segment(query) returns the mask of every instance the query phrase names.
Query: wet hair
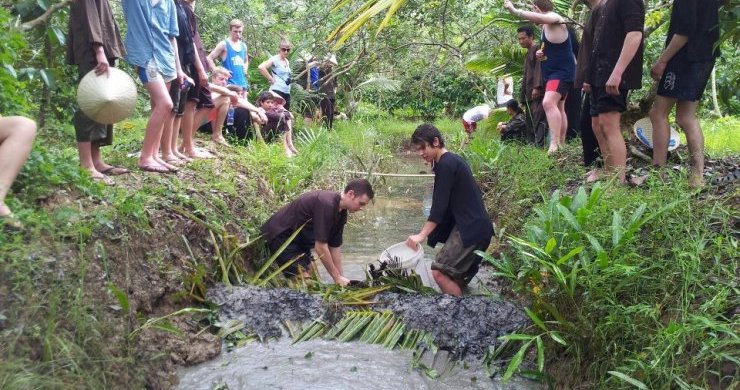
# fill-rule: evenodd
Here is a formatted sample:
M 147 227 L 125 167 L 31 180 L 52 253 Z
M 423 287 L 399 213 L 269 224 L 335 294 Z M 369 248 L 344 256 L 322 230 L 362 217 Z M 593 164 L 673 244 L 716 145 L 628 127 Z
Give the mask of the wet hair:
M 220 75 L 228 77 L 230 76 L 230 72 L 226 69 L 220 66 L 216 66 L 212 71 L 212 75 L 215 76 Z
M 229 23 L 229 30 L 233 29 L 235 27 L 242 27 L 244 26 L 243 22 L 239 19 L 232 19 Z
M 374 199 L 374 192 L 372 186 L 368 180 L 364 179 L 354 179 L 347 184 L 344 190 L 344 193 L 348 193 L 351 189 L 354 192 L 355 196 L 367 195 L 369 199 Z
M 412 144 L 421 146 L 426 144 L 433 145 L 434 140 L 435 136 L 439 142 L 439 147 L 444 147 L 444 142 L 440 131 L 436 127 L 429 123 L 425 123 L 417 127 L 412 135 L 411 140 Z
M 505 106 L 507 109 L 511 109 L 513 111 L 517 114 L 521 113 L 523 112 L 518 102 L 514 99 L 510 99 L 510 100 L 506 102 Z
M 534 28 L 530 25 L 524 25 L 526 26 L 522 26 L 517 29 L 517 33 L 519 33 L 523 32 L 529 37 L 534 37 Z
M 541 11 L 545 12 L 549 12 L 553 10 L 553 4 L 551 0 L 534 0 L 533 2 L 535 6 L 537 6 Z

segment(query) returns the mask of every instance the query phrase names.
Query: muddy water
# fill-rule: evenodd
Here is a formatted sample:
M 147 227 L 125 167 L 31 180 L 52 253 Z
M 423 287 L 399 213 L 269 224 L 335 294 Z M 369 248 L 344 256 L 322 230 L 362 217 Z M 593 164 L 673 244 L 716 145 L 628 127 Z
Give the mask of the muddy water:
M 298 292 L 279 289 L 266 290 L 253 287 L 224 288 L 215 286 L 209 292 L 209 300 L 220 305 L 220 320 L 237 319 L 243 322 L 248 332 L 253 332 L 270 341 L 266 343 L 255 342 L 203 364 L 181 371 L 179 388 L 184 389 L 389 389 L 541 389 L 537 383 L 521 379 L 515 379 L 505 384 L 489 378 L 481 366 L 479 359 L 486 347 L 497 343 L 499 336 L 519 329 L 527 320 L 522 312 L 508 302 L 481 296 L 460 298 L 445 296 L 418 297 L 409 295 L 385 294 L 378 297 L 376 310 L 391 310 L 413 329 L 421 329 L 434 334 L 437 345 L 467 357 L 464 363 L 452 363 L 443 357 L 435 360 L 426 355 L 422 362 L 442 375 L 432 380 L 422 369 L 412 369 L 412 355 L 410 351 L 397 350 L 389 351 L 378 345 L 317 340 L 292 345 L 288 338 L 279 336 L 282 332 L 281 322 L 287 320 L 300 322 L 320 317 L 327 306 L 314 297 Z M 383 182 L 376 184 L 376 200 L 365 211 L 353 214 L 345 230 L 343 250 L 345 275 L 352 279 L 364 279 L 367 264 L 376 261 L 383 249 L 418 231 L 424 222 L 423 205 L 425 194 L 429 195 L 433 178 L 388 178 Z M 417 158 L 402 158 L 399 173 L 417 173 L 430 170 Z M 425 246 L 427 261 L 416 269 L 421 273 L 427 268 L 436 251 Z M 320 266 L 323 280 L 331 280 Z

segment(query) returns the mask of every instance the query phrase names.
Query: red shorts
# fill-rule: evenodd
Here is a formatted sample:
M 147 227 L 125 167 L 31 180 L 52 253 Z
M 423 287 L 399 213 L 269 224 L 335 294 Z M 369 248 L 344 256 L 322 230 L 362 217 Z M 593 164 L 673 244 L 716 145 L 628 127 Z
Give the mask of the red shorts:
M 546 91 L 556 92 L 561 95 L 561 100 L 565 100 L 569 92 L 573 87 L 573 82 L 566 82 L 559 80 L 555 79 L 547 80 L 546 87 Z
M 462 120 L 465 132 L 469 134 L 475 131 L 476 131 L 477 125 L 477 123 L 475 122 L 468 122 L 464 119 Z

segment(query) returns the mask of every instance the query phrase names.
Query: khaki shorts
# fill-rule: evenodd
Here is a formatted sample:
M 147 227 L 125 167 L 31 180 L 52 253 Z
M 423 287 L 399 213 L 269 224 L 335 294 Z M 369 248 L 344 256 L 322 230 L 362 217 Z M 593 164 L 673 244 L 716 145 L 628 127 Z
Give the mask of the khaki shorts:
M 450 234 L 442 249 L 437 255 L 431 267 L 433 270 L 437 270 L 452 278 L 463 282 L 465 286 L 470 282 L 477 272 L 482 258 L 473 252 L 477 250 L 485 250 L 486 248 L 481 245 L 475 245 L 464 247 L 462 239 L 459 231 L 456 226 Z

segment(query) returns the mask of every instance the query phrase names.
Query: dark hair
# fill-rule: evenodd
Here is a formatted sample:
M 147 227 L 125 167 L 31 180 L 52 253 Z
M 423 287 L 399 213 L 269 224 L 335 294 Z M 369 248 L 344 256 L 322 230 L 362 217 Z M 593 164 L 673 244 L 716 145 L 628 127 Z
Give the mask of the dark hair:
M 553 4 L 551 0 L 534 0 L 533 2 L 535 6 L 537 6 L 540 10 L 544 12 L 548 12 L 553 11 Z
M 344 193 L 348 193 L 351 189 L 356 196 L 367 195 L 369 199 L 373 199 L 374 195 L 374 190 L 373 192 L 372 186 L 368 180 L 364 179 L 354 179 L 349 182 L 344 189 Z
M 417 145 L 425 145 L 423 144 L 433 145 L 434 140 L 435 136 L 439 142 L 439 147 L 444 147 L 444 141 L 440 132 L 436 127 L 429 123 L 425 123 L 417 127 L 412 135 L 411 140 L 412 144 Z
M 273 94 L 269 91 L 264 91 L 259 94 L 257 99 L 256 101 L 257 105 L 261 105 L 264 101 L 269 100 L 274 100 L 274 98 Z
M 512 110 L 516 113 L 518 114 L 523 112 L 516 99 L 509 99 L 511 100 L 507 101 L 505 105 L 507 109 L 511 109 Z
M 530 25 L 524 25 L 526 26 L 522 26 L 517 29 L 517 33 L 523 32 L 529 37 L 533 37 L 534 35 L 534 28 Z

